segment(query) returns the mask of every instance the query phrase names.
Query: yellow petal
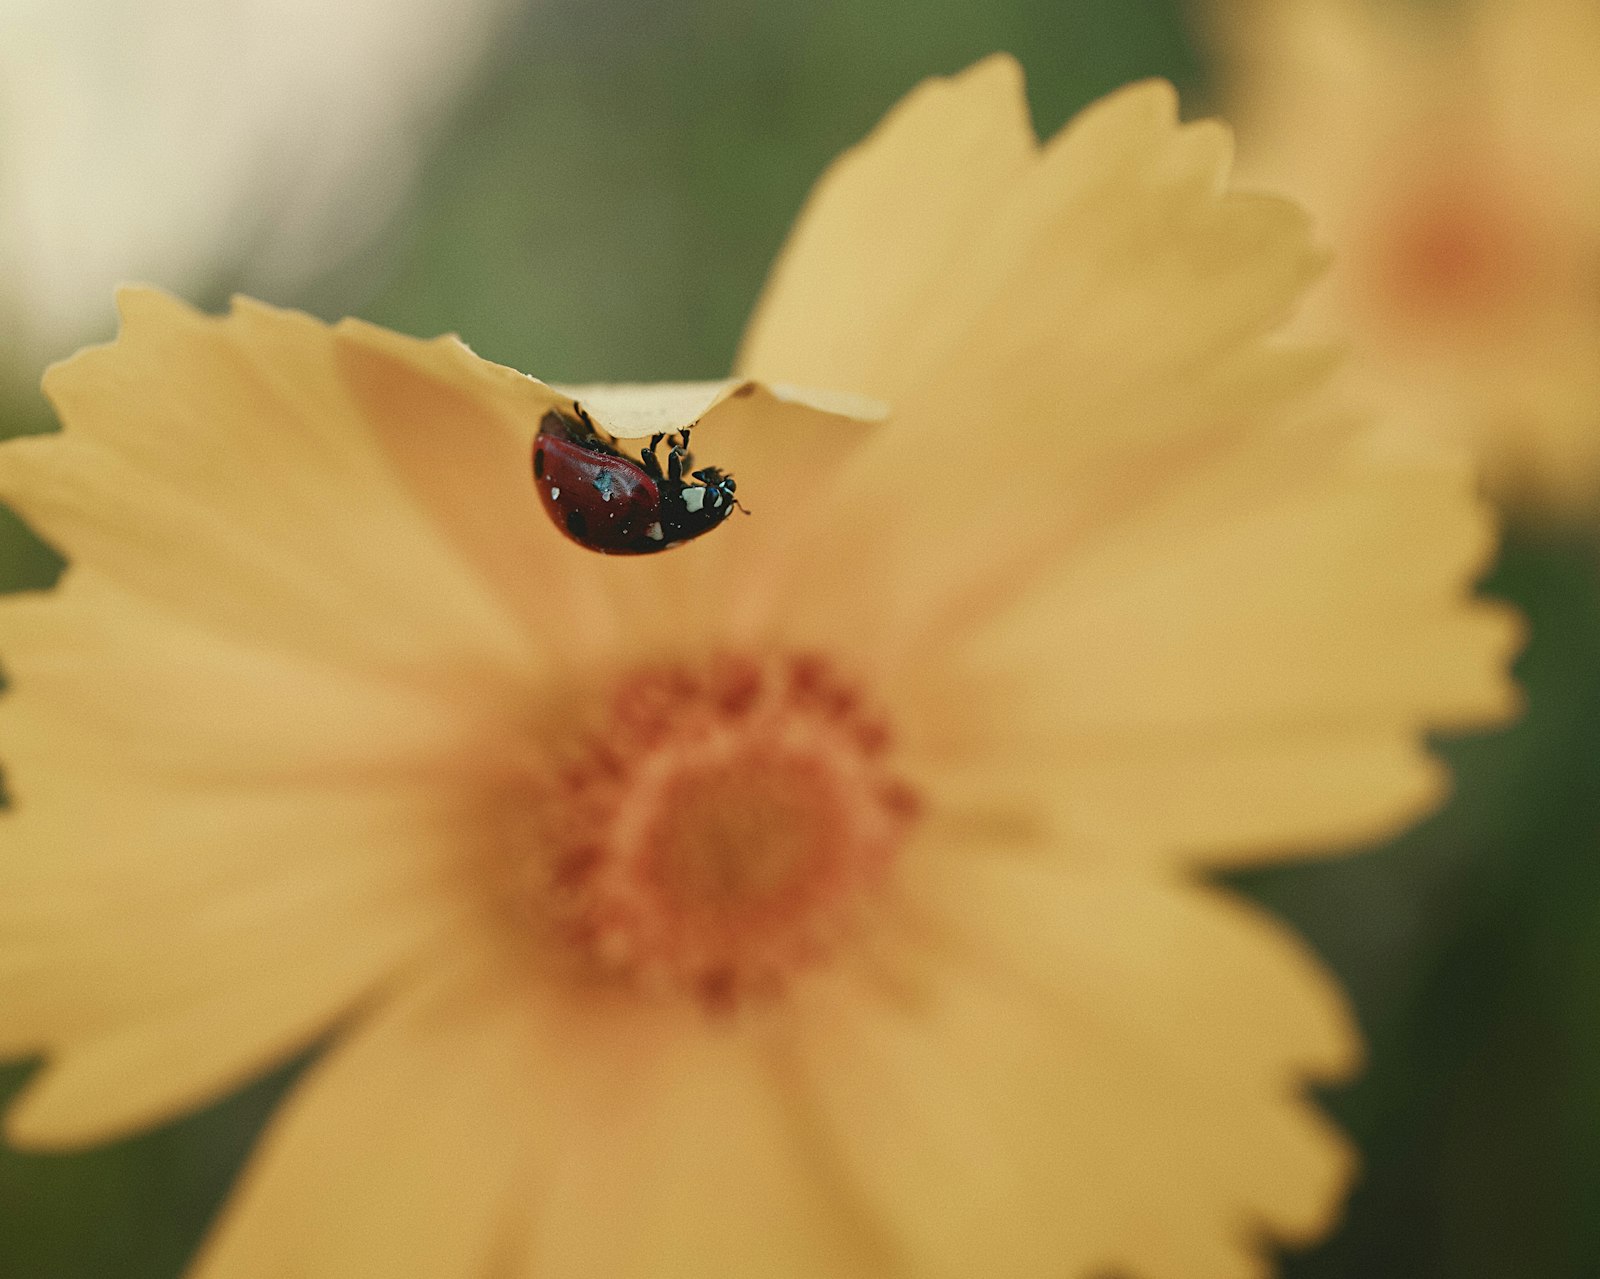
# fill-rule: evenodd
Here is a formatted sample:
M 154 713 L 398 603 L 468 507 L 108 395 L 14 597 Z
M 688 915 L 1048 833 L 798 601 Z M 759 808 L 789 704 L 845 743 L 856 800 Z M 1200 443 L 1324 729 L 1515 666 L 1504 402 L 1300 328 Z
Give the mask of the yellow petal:
M 1256 480 L 1283 485 L 1272 501 L 1239 502 L 1231 486 L 1195 484 L 1196 502 L 1173 501 L 1073 556 L 979 639 L 978 648 L 997 669 L 1029 671 L 1030 698 L 1063 731 L 1257 723 L 1269 727 L 1357 719 L 1420 725 L 1493 723 L 1516 706 L 1504 667 L 1521 638 L 1520 624 L 1504 610 L 1461 601 L 1488 541 L 1484 517 L 1470 495 L 1470 473 L 1430 463 L 1377 465 L 1356 454 L 1294 478 L 1261 464 Z
M 892 402 L 904 387 L 904 369 L 893 348 L 903 334 L 927 320 L 923 309 L 939 300 L 940 281 L 992 220 L 995 200 L 1033 164 L 1036 146 L 1028 119 L 1020 69 L 1012 58 L 997 54 L 953 80 L 929 80 L 899 104 L 865 143 L 842 156 L 818 183 L 773 271 L 741 348 L 738 367 L 745 375 L 864 394 Z
M 1013 581 L 1106 515 L 1103 507 L 1137 476 L 1182 466 L 1187 452 L 1226 447 L 1265 429 L 1314 384 L 1325 362 L 1274 349 L 1265 340 L 1321 265 L 1301 213 L 1285 202 L 1224 192 L 1230 140 L 1217 124 L 1179 126 L 1169 85 L 1134 85 L 1087 110 L 1042 149 L 1033 138 L 1011 63 L 992 60 L 951 81 L 923 88 L 821 182 L 764 297 L 739 367 L 747 374 L 835 386 L 885 399 L 893 413 L 793 543 L 800 582 L 784 622 L 824 643 L 858 634 L 905 644 L 925 642 L 983 592 Z
M 554 1114 L 536 1200 L 530 1205 L 522 1273 L 529 1279 L 558 1274 L 594 1274 L 621 1279 L 817 1279 L 874 1279 L 889 1272 L 880 1248 L 816 1149 L 812 1118 L 800 1108 L 767 1024 L 771 1010 L 752 1009 L 750 1017 L 709 1024 L 691 1010 L 648 1010 L 620 1007 L 611 1018 L 578 1012 L 553 1019 L 542 1034 L 549 1048 L 541 1084 L 549 1090 Z
M 556 388 L 479 359 L 454 338 L 420 341 L 349 319 L 335 329 L 340 367 L 416 503 L 430 513 L 435 532 L 454 546 L 536 634 L 557 631 L 564 655 L 587 671 L 596 653 L 698 643 L 709 605 L 728 615 L 735 588 L 760 582 L 739 566 L 759 561 L 769 543 L 792 536 L 795 517 L 886 413 L 885 406 L 860 396 L 738 379 L 710 383 L 593 385 Z M 533 493 L 528 472 L 533 435 L 548 408 L 573 415 L 577 404 L 606 432 L 630 442 L 692 426 L 695 467 L 713 465 L 734 476 L 748 517 L 737 514 L 713 536 L 640 562 L 584 552 L 557 535 Z
M 431 535 L 450 548 L 531 635 L 539 636 L 549 658 L 587 669 L 595 653 L 624 645 L 637 635 L 644 617 L 667 629 L 676 618 L 680 595 L 657 580 L 672 573 L 643 574 L 641 566 L 593 554 L 571 544 L 553 526 L 534 492 L 531 465 L 533 439 L 543 415 L 551 409 L 572 413 L 569 396 L 518 372 L 480 360 L 455 337 L 418 340 L 355 320 L 344 320 L 332 332 L 338 367 L 403 487 L 404 500 L 427 517 Z
M 1214 124 L 1178 127 L 1172 88 L 1158 83 L 1131 86 L 1085 111 L 1041 150 L 1027 120 L 1014 64 L 994 58 L 955 79 L 923 86 L 818 184 L 758 310 L 740 366 L 748 375 L 867 393 L 892 404 L 905 434 L 951 440 L 965 433 L 1069 449 L 1125 441 L 1129 433 L 1173 434 L 1174 424 L 1084 416 L 1085 442 L 1067 425 L 1079 402 L 1113 390 L 1124 395 L 1152 371 L 1170 377 L 1200 350 L 1215 355 L 1279 322 L 1321 261 L 1308 245 L 1304 217 L 1288 203 L 1220 192 L 1230 154 L 1226 132 Z M 835 341 L 859 360 L 869 355 L 891 373 L 863 381 L 848 365 L 815 362 L 807 341 Z M 907 305 L 896 290 L 873 288 L 875 273 L 902 261 L 919 276 Z M 829 287 L 859 291 L 852 306 L 816 294 Z M 767 336 L 780 320 L 786 337 Z M 920 241 L 937 234 L 936 250 Z M 952 129 L 954 116 L 973 123 Z
M 530 444 L 545 411 L 572 411 L 572 397 L 524 375 L 477 358 L 457 339 L 416 340 L 349 319 L 334 327 L 241 298 L 226 317 L 205 317 L 154 290 L 129 288 L 119 296 L 124 325 L 116 342 L 81 353 L 51 370 L 45 384 L 66 425 L 66 433 L 17 441 L 0 450 L 0 494 L 70 558 L 135 596 L 217 635 L 365 669 L 474 661 L 513 670 L 563 661 L 587 667 L 595 652 L 678 630 L 712 571 L 622 563 L 575 548 L 552 526 L 533 490 Z M 579 388 L 622 435 L 702 420 L 706 462 L 737 470 L 743 498 L 767 511 L 761 523 L 776 531 L 788 496 L 812 491 L 804 476 L 848 453 L 852 426 L 883 411 L 859 398 L 737 381 L 701 387 Z
M 1236 740 L 1220 734 L 1171 739 L 1155 736 L 1137 746 L 1102 743 L 1086 748 L 1063 770 L 1072 780 L 1057 797 L 1059 827 L 1080 854 L 1110 851 L 1219 866 L 1337 852 L 1388 838 L 1435 810 L 1450 791 L 1448 774 L 1412 730 L 1356 725 L 1344 730 L 1243 734 Z
M 760 410 L 770 407 L 762 401 L 809 409 L 820 415 L 860 421 L 877 421 L 887 415 L 887 406 L 861 395 L 782 384 L 770 386 L 746 379 L 727 379 L 713 383 L 601 384 L 553 388 L 579 406 L 604 430 L 620 439 L 636 441 L 693 427 L 697 439 L 713 433 L 721 435 L 721 419 L 737 402 L 755 397 Z
M 1248 732 L 1089 738 L 1076 747 L 1060 742 L 1012 745 L 1025 761 L 974 747 L 908 755 L 902 768 L 906 778 L 928 801 L 927 823 L 942 831 L 970 834 L 1052 835 L 1058 849 L 1076 863 L 1167 863 L 1229 866 L 1315 854 L 1330 855 L 1387 837 L 1434 810 L 1450 789 L 1446 771 L 1411 730 L 1380 731 L 1360 724 L 1341 731 L 1326 727 L 1295 733 Z
M 74 568 L 66 586 L 52 593 L 0 599 L 0 647 L 11 686 L 0 705 L 0 737 L 6 744 L 7 775 L 25 807 L 43 795 L 95 789 L 98 777 L 135 774 L 189 783 L 239 779 L 323 783 L 398 774 L 416 776 L 454 774 L 483 759 L 491 741 L 520 732 L 513 712 L 493 712 L 494 701 L 527 694 L 527 683 L 469 660 L 403 681 L 371 668 L 357 670 L 298 654 L 235 642 L 211 630 L 177 620 L 85 569 Z
M 125 289 L 119 297 L 124 323 L 117 342 L 83 352 L 50 370 L 44 383 L 66 426 L 63 434 L 12 441 L 0 450 L 0 494 L 74 563 L 90 566 L 128 591 L 195 623 L 255 644 L 314 651 L 323 659 L 417 661 L 470 650 L 501 661 L 526 660 L 529 643 L 438 537 L 400 483 L 373 422 L 339 366 L 332 332 L 307 316 L 241 301 L 227 318 L 204 317 L 152 289 Z M 434 431 L 473 430 L 474 422 L 447 417 L 429 424 Z
M 1444 779 L 1421 745 L 1431 728 L 1496 723 L 1519 705 L 1506 668 L 1523 635 L 1520 621 L 1504 610 L 1461 600 L 1488 546 L 1489 532 L 1465 469 L 1428 460 L 1374 459 L 1358 441 L 1323 440 L 1321 455 L 1301 453 L 1314 436 L 1236 454 L 1224 464 L 1198 469 L 1183 489 L 1090 539 L 1011 608 L 939 657 L 950 676 L 910 701 L 906 746 L 929 785 L 978 795 L 1016 789 L 994 761 L 1022 759 L 1055 829 L 1085 856 L 1112 849 L 1224 862 L 1248 861 L 1382 837 L 1429 810 L 1445 792 Z
M 50 1061 L 11 1110 L 6 1126 L 12 1141 L 42 1147 L 70 1146 L 119 1136 L 208 1102 L 304 1047 L 367 993 L 461 922 L 471 903 L 449 892 L 450 853 L 471 846 L 460 806 L 398 786 L 388 793 L 220 788 L 193 796 L 132 791 L 101 776 L 94 804 L 84 804 L 82 783 L 70 798 L 31 800 L 25 793 L 7 822 L 10 857 L 0 869 L 0 1052 L 47 1051 Z
M 715 466 L 735 478 L 741 508 L 715 533 L 635 575 L 621 594 L 635 633 L 650 629 L 665 642 L 690 647 L 702 642 L 709 611 L 728 640 L 748 640 L 771 613 L 772 593 L 786 589 L 783 580 L 764 568 L 805 529 L 804 513 L 815 504 L 850 458 L 874 436 L 889 408 L 857 394 L 730 379 L 720 383 L 563 387 L 605 429 L 625 440 L 693 426 L 691 442 L 694 467 Z
M 1326 977 L 1276 930 L 1244 908 L 1197 889 L 1145 879 L 1083 875 L 995 858 L 926 854 L 904 880 L 917 919 L 907 944 L 928 950 L 914 994 L 858 975 L 808 1006 L 810 1033 L 800 1046 L 802 1067 L 845 1174 L 917 1273 L 942 1276 L 1133 1273 L 1155 1279 L 1259 1274 L 1265 1266 L 1251 1244 L 1256 1235 L 1299 1240 L 1325 1229 L 1351 1170 L 1348 1150 L 1295 1094 L 1300 1079 L 1344 1074 L 1356 1055 L 1347 1015 Z
M 417 989 L 400 993 L 364 1017 L 317 1063 L 271 1123 L 191 1272 L 192 1279 L 280 1279 L 292 1275 L 336 1275 L 346 1279 L 474 1279 L 503 1267 L 514 1224 L 534 1189 L 528 1175 L 536 1156 L 552 1157 L 538 1146 L 540 1103 L 527 1068 L 532 1051 L 522 1021 L 506 1005 L 487 1001 L 457 981 L 434 977 Z
M 975 960 L 999 964 L 1012 978 L 1057 1000 L 1063 1013 L 1093 1019 L 1101 1043 L 1128 1036 L 1143 1042 L 1138 1056 L 1155 1076 L 1170 1070 L 1209 1088 L 1272 1079 L 1340 1080 L 1352 1074 L 1362 1056 L 1346 1002 L 1327 972 L 1299 941 L 1263 913 L 1226 892 L 1176 877 L 1132 875 L 1019 855 L 934 845 L 912 852 L 899 882 L 914 912 L 925 912 L 939 938 Z

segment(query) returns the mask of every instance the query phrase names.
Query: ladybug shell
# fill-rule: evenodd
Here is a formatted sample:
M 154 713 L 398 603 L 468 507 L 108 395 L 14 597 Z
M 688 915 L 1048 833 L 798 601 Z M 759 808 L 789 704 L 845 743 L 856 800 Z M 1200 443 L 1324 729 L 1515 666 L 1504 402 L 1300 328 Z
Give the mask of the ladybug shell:
M 638 463 L 559 435 L 540 434 L 533 451 L 533 477 L 547 516 L 575 543 L 609 555 L 644 555 L 667 548 L 661 529 L 661 489 Z
M 571 540 L 588 549 L 609 554 L 640 554 L 660 551 L 670 544 L 663 538 L 660 489 L 655 480 L 633 461 L 555 434 L 540 433 L 533 453 L 533 470 L 540 498 L 549 517 Z

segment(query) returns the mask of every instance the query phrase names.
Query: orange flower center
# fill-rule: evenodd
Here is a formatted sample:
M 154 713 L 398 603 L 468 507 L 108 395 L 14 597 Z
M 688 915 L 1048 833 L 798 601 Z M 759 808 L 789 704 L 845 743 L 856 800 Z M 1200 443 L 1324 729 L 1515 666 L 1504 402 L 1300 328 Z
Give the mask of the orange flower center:
M 915 796 L 887 767 L 888 727 L 824 661 L 810 656 L 768 660 L 723 655 L 706 663 L 642 669 L 619 680 L 598 723 L 580 734 L 547 810 L 545 841 L 553 848 L 547 900 L 555 934 L 586 975 L 623 980 L 639 989 L 685 991 L 713 1009 L 781 991 L 793 974 L 831 954 L 881 886 L 916 811 Z
M 1510 189 L 1467 175 L 1439 175 L 1417 181 L 1406 189 L 1403 200 L 1383 218 L 1375 240 L 1370 289 L 1380 311 L 1402 325 L 1470 326 L 1515 313 L 1537 284 L 1542 241 L 1539 222 Z

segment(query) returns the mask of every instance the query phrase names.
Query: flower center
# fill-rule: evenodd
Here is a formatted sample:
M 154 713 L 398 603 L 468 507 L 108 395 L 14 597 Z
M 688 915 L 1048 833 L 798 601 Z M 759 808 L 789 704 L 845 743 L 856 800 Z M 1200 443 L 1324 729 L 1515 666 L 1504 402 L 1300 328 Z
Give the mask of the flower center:
M 1489 319 L 1512 317 L 1537 284 L 1541 243 L 1539 222 L 1511 191 L 1463 174 L 1420 179 L 1406 191 L 1404 201 L 1388 211 L 1376 240 L 1370 292 L 1379 314 L 1403 325 L 1430 325 L 1451 329 L 1480 325 Z
M 642 991 L 683 991 L 717 1010 L 754 996 L 778 994 L 795 973 L 827 957 L 871 903 L 916 812 L 915 796 L 887 767 L 888 727 L 823 660 L 808 656 L 763 660 L 725 655 L 694 665 L 671 665 L 635 670 L 613 685 L 599 720 L 578 734 L 555 783 L 543 840 L 552 852 L 544 902 L 556 939 L 585 977 L 623 981 Z

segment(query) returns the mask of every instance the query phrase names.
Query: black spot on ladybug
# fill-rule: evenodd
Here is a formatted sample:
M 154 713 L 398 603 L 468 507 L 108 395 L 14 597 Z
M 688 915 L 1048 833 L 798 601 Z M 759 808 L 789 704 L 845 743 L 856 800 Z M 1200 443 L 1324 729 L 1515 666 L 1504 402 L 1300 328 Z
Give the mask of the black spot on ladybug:
M 587 522 L 582 511 L 575 509 L 567 509 L 565 519 L 567 531 L 574 537 L 581 540 L 587 535 Z
M 545 461 L 543 448 L 536 448 L 533 461 L 533 471 L 537 479 L 542 479 L 544 474 Z

